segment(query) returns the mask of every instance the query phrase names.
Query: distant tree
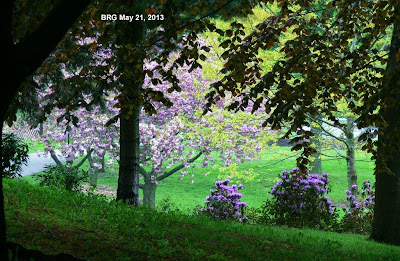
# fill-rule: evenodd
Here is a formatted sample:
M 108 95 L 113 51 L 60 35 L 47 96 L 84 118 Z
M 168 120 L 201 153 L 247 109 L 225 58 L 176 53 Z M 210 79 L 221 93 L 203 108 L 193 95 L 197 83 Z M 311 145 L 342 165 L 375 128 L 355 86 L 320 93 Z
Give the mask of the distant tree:
M 356 123 L 354 115 L 347 115 L 345 118 L 344 126 L 336 126 L 331 121 L 320 118 L 311 118 L 313 124 L 317 126 L 319 132 L 313 131 L 316 133 L 315 137 L 320 136 L 318 140 L 321 144 L 319 149 L 316 145 L 316 150 L 322 155 L 330 157 L 338 157 L 346 160 L 347 170 L 347 178 L 348 190 L 357 193 L 357 188 L 352 185 L 357 185 L 356 152 L 362 146 L 357 142 L 358 138 L 366 132 L 371 131 L 370 127 L 359 130 L 356 133 Z M 328 155 L 322 152 L 322 143 L 326 144 L 329 148 L 333 148 L 336 153 L 333 155 Z M 340 151 L 343 146 L 345 150 L 345 154 Z M 322 135 L 326 138 L 323 140 Z

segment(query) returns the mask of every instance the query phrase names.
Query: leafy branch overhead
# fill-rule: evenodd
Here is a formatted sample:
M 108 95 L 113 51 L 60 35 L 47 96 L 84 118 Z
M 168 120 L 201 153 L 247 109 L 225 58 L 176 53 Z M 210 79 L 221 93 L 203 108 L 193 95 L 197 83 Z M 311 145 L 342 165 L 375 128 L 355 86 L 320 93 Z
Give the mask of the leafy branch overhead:
M 201 67 L 199 60 L 205 60 L 205 53 L 211 51 L 209 47 L 201 44 L 200 33 L 208 29 L 210 22 L 208 18 L 218 15 L 227 16 L 232 14 L 228 10 L 240 10 L 230 1 L 142 1 L 138 3 L 127 3 L 123 1 L 94 1 L 80 21 L 78 26 L 69 32 L 56 51 L 41 67 L 37 80 L 51 86 L 53 92 L 47 96 L 48 105 L 44 108 L 41 120 L 45 120 L 45 113 L 49 113 L 54 106 L 64 108 L 71 113 L 75 109 L 81 107 L 90 108 L 101 101 L 103 94 L 113 90 L 126 90 L 130 84 L 131 79 L 139 80 L 150 76 L 153 85 L 159 84 L 163 81 L 171 82 L 171 86 L 168 92 L 181 91 L 176 69 L 185 65 L 191 66 L 190 72 Z M 132 107 L 139 105 L 144 107 L 147 113 L 152 114 L 157 113 L 152 102 L 162 102 L 166 107 L 171 107 L 173 102 L 169 100 L 160 92 L 151 88 L 141 88 L 138 100 L 132 100 L 125 91 L 118 96 L 118 102 L 116 106 L 121 109 L 121 115 L 129 117 Z M 101 21 L 100 15 L 106 13 L 142 13 L 144 9 L 153 14 L 162 14 L 165 19 L 150 21 L 134 21 L 130 23 L 123 23 L 116 21 Z M 76 73 L 67 77 L 60 77 L 59 72 L 66 70 L 71 70 L 71 66 L 75 68 Z M 156 68 L 146 69 L 141 65 L 143 60 L 156 63 Z M 92 95 L 90 100 L 85 99 L 83 95 Z M 179 52 L 176 57 L 170 55 L 174 52 Z
M 347 1 L 343 0 L 327 1 L 280 1 L 266 1 L 276 3 L 279 10 L 257 25 L 252 32 L 245 34 L 243 23 L 236 21 L 231 23 L 231 30 L 221 31 L 213 25 L 208 27 L 227 39 L 219 45 L 225 50 L 222 56 L 225 64 L 220 71 L 221 79 L 212 85 L 212 89 L 207 95 L 208 102 L 205 110 L 205 114 L 217 100 L 228 92 L 240 98 L 228 107 L 232 110 L 242 110 L 252 104 L 254 110 L 263 105 L 267 116 L 264 125 L 270 125 L 274 129 L 280 129 L 287 123 L 290 127 L 283 137 L 297 136 L 292 140 L 298 144 L 293 149 L 304 151 L 297 161 L 303 169 L 309 162 L 308 157 L 315 152 L 309 141 L 314 134 L 310 131 L 304 130 L 304 126 L 310 127 L 311 123 L 308 115 L 315 116 L 322 115 L 336 126 L 341 126 L 335 114 L 338 109 L 336 102 L 344 98 L 349 102 L 349 109 L 357 116 L 357 128 L 374 126 L 379 128 L 363 133 L 359 139 L 367 144 L 362 148 L 376 155 L 377 141 L 372 138 L 376 135 L 381 135 L 386 124 L 380 114 L 393 105 L 397 96 L 395 88 L 381 89 L 385 73 L 384 67 L 390 53 L 398 50 L 384 48 L 377 43 L 389 34 L 392 27 L 395 1 Z M 260 65 L 263 61 L 259 57 L 259 52 L 273 49 L 284 54 L 283 58 L 276 62 L 270 71 L 263 71 Z M 294 35 L 291 39 L 281 42 L 288 33 Z

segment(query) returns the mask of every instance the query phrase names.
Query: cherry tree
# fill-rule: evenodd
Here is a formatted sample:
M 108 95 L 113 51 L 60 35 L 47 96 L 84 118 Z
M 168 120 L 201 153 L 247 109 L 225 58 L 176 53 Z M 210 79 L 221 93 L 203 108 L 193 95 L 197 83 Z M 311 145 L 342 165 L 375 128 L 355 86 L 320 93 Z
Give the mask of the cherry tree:
M 140 170 L 144 183 L 139 185 L 144 195 L 144 204 L 154 207 L 157 184 L 176 173 L 181 180 L 184 175 L 193 175 L 190 171 L 190 167 L 204 167 L 214 164 L 214 158 L 217 154 L 226 166 L 256 158 L 269 141 L 268 130 L 260 128 L 262 120 L 261 115 L 255 114 L 245 111 L 233 114 L 224 110 L 225 105 L 232 101 L 232 97 L 215 105 L 212 112 L 202 117 L 203 99 L 204 95 L 210 83 L 208 79 L 203 77 L 201 68 L 190 70 L 189 66 L 185 65 L 176 69 L 176 74 L 179 81 L 180 92 L 170 91 L 170 82 L 160 80 L 156 85 L 148 76 L 144 80 L 143 88 L 151 88 L 156 91 L 162 92 L 166 98 L 173 102 L 175 106 L 169 107 L 155 100 L 152 104 L 158 113 L 150 115 L 141 107 L 140 122 Z M 59 116 L 68 114 L 65 109 L 54 109 L 52 113 L 46 116 L 47 120 L 44 129 L 42 140 L 46 145 L 45 154 L 51 156 L 57 164 L 62 164 L 56 154 L 57 150 L 66 160 L 66 166 L 73 168 L 81 167 L 86 159 L 90 162 L 89 167 L 92 171 L 92 183 L 95 184 L 98 170 L 114 166 L 114 162 L 119 160 L 119 121 L 106 125 L 114 116 L 119 114 L 120 110 L 116 105 L 117 92 L 108 92 L 105 96 L 103 106 L 98 105 L 89 110 L 83 107 L 71 112 L 70 118 Z M 52 96 L 50 88 L 41 97 L 42 103 L 46 104 L 46 97 Z M 146 61 L 145 66 L 147 70 L 151 70 L 157 64 Z M 107 154 L 107 164 L 102 164 Z M 153 79 L 158 77 L 154 74 Z
M 189 166 L 199 167 L 196 161 L 201 161 L 201 168 L 215 163 L 212 152 L 216 152 L 218 156 L 226 166 L 246 160 L 251 160 L 257 157 L 267 143 L 268 137 L 267 131 L 260 128 L 262 120 L 258 114 L 252 114 L 248 111 L 242 112 L 237 115 L 224 111 L 225 104 L 223 100 L 213 108 L 213 112 L 202 117 L 202 109 L 204 105 L 203 96 L 209 86 L 210 82 L 202 76 L 201 68 L 191 71 L 188 65 L 178 68 L 176 74 L 180 82 L 181 92 L 168 92 L 170 85 L 166 82 L 153 86 L 149 78 L 145 78 L 144 85 L 163 92 L 166 98 L 173 102 L 174 106 L 167 108 L 157 101 L 153 104 L 158 113 L 151 115 L 142 113 L 141 118 L 140 131 L 142 148 L 141 155 L 142 168 L 141 173 L 144 178 L 144 184 L 140 185 L 144 194 L 144 204 L 154 207 L 156 189 L 159 182 L 179 171 L 180 178 L 189 173 Z M 149 166 L 150 170 L 146 171 L 144 166 Z M 146 66 L 152 67 L 151 63 Z
M 113 107 L 116 103 L 110 95 L 105 101 L 105 106 L 96 106 L 90 111 L 85 108 L 78 108 L 74 113 L 75 117 L 72 123 L 65 119 L 59 120 L 61 115 L 65 115 L 65 109 L 55 109 L 48 117 L 40 141 L 45 144 L 44 156 L 50 155 L 57 165 L 64 165 L 61 161 L 60 156 L 66 160 L 65 166 L 69 168 L 79 168 L 87 161 L 89 161 L 89 168 L 91 171 L 90 181 L 91 185 L 96 185 L 98 172 L 103 171 L 108 167 L 114 167 L 114 161 L 118 159 L 118 152 L 119 148 L 118 139 L 118 130 L 116 126 L 105 127 L 105 124 L 111 116 L 118 112 L 118 109 Z M 106 154 L 111 157 L 105 162 Z

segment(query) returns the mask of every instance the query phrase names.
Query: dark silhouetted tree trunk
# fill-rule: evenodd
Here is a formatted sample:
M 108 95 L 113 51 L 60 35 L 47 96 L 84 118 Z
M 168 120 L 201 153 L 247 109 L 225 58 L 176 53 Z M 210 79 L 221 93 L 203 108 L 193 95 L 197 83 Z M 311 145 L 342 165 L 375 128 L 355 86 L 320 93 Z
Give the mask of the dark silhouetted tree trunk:
M 139 119 L 140 107 L 137 107 L 129 119 L 120 118 L 120 152 L 119 173 L 117 195 L 117 200 L 121 200 L 129 204 L 137 206 L 139 205 L 139 175 L 140 171 L 139 158 Z
M 142 85 L 144 80 L 143 61 L 144 57 L 143 50 L 138 48 L 145 36 L 145 25 L 142 23 L 136 23 L 132 25 L 120 23 L 121 32 L 117 37 L 117 42 L 122 46 L 118 51 L 124 51 L 124 47 L 133 46 L 137 47 L 130 57 L 126 57 L 126 52 L 121 52 L 119 65 L 122 72 L 119 81 L 123 83 L 122 92 L 124 99 L 123 105 L 126 106 L 121 109 L 120 124 L 120 150 L 119 173 L 117 193 L 117 201 L 121 200 L 131 205 L 139 206 L 139 189 L 140 161 L 140 149 L 139 118 L 141 110 L 140 98 Z
M 4 168 L 0 167 L 1 171 L 0 172 L 1 175 L 0 180 L 0 232 L 1 230 L 0 238 L 0 259 L 3 260 L 8 260 L 7 240 L 6 239 L 6 225 L 5 221 L 4 204 L 3 183 L 3 169 Z M 4 118 L 0 116 L 0 125 L 2 131 L 3 126 Z M 0 160 L 2 157 L 2 146 L 0 146 Z M 0 144 L 2 144 L 2 136 L 4 136 L 0 134 Z
M 4 81 L 1 87 L 2 93 L 0 96 L 0 119 L 2 128 L 9 107 L 19 87 L 42 63 L 49 55 L 71 27 L 90 2 L 89 0 L 60 0 L 35 31 L 25 36 L 15 44 L 12 35 L 12 20 L 14 0 L 4 0 L 1 5 L 2 14 L 1 12 L 0 33 L 1 37 L 0 46 L 2 53 L 3 68 L 0 72 L 1 77 Z M 3 185 L 1 179 L 0 187 L 0 260 L 8 260 L 7 244 L 6 239 L 6 228 L 4 212 L 4 204 Z M 3 172 L 2 167 L 0 172 L 2 180 Z M 2 153 L 0 149 L 0 158 Z
M 394 20 L 395 18 L 391 46 L 391 50 L 385 74 L 384 82 L 381 90 L 383 97 L 388 97 L 387 103 L 388 107 L 383 112 L 381 108 L 381 114 L 389 127 L 385 128 L 383 134 L 379 136 L 377 165 L 375 189 L 376 196 L 375 200 L 374 217 L 371 238 L 374 240 L 390 244 L 400 245 L 400 150 L 398 145 L 392 142 L 399 139 L 400 111 L 399 101 L 400 99 L 400 75 L 399 71 L 400 61 L 396 59 L 400 46 L 400 3 L 395 5 Z

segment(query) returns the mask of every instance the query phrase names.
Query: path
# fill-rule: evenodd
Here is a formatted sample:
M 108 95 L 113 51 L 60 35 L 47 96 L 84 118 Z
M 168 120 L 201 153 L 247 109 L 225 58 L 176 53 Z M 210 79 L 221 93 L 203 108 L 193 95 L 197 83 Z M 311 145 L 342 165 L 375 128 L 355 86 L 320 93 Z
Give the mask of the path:
M 40 155 L 40 158 L 38 153 L 32 153 L 34 154 L 29 154 L 29 159 L 28 157 L 27 165 L 23 165 L 22 168 L 21 175 L 24 176 L 31 175 L 35 173 L 40 172 L 44 170 L 46 165 L 55 165 L 55 163 L 53 159 L 49 156 L 45 157 Z M 65 162 L 65 160 L 63 157 L 59 157 L 60 160 L 61 158 L 61 162 Z M 56 151 L 57 156 L 60 154 Z

